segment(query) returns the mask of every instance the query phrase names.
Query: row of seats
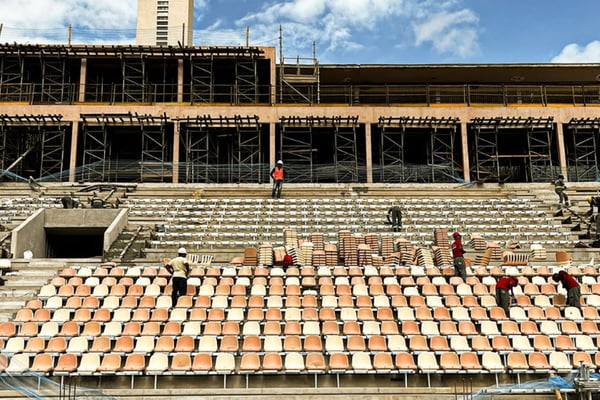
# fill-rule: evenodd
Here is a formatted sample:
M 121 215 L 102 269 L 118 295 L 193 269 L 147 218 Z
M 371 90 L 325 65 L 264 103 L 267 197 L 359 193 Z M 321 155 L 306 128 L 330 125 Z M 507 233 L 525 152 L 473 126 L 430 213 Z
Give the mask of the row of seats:
M 79 309 L 95 309 L 104 308 L 109 310 L 138 308 L 154 310 L 155 308 L 254 309 L 260 309 L 264 312 L 271 308 L 290 309 L 287 319 L 296 313 L 295 309 L 299 309 L 303 320 L 314 314 L 310 309 L 315 308 L 333 309 L 337 313 L 346 308 L 355 309 L 359 320 L 370 320 L 372 315 L 383 317 L 386 308 L 402 308 L 402 315 L 406 315 L 404 308 L 411 307 L 416 320 L 438 320 L 453 319 L 467 312 L 477 320 L 492 319 L 505 319 L 497 310 L 492 311 L 497 305 L 494 296 L 458 296 L 454 295 L 442 296 L 365 295 L 357 296 L 344 295 L 340 296 L 332 295 L 316 296 L 311 294 L 282 296 L 278 295 L 265 296 L 261 295 L 195 295 L 195 288 L 191 286 L 187 296 L 180 296 L 174 305 L 170 295 L 171 287 L 165 287 L 165 295 L 149 294 L 141 295 L 73 296 L 67 297 L 55 296 L 29 301 L 16 319 L 21 322 L 34 320 L 40 322 L 62 317 L 54 312 L 60 310 L 75 312 Z M 509 314 L 504 317 L 518 321 L 530 319 L 536 321 L 548 319 L 552 320 L 571 319 L 595 319 L 595 314 L 586 308 L 583 315 L 572 309 L 566 313 L 557 308 L 565 305 L 553 304 L 548 296 L 538 294 L 533 301 L 527 296 L 520 294 L 517 298 L 517 304 L 509 308 Z M 597 307 L 598 295 L 587 295 L 587 301 L 582 300 L 582 306 Z M 347 310 L 345 316 L 351 316 Z M 323 311 L 324 315 L 331 311 Z
M 23 337 L 53 337 L 57 336 L 68 337 L 79 335 L 87 337 L 129 335 L 127 336 L 164 335 L 175 336 L 186 335 L 195 337 L 201 335 L 293 335 L 361 335 L 368 337 L 375 335 L 396 335 L 401 334 L 405 336 L 422 335 L 430 336 L 440 335 L 449 337 L 459 335 L 470 337 L 481 335 L 488 337 L 500 335 L 523 335 L 530 336 L 542 334 L 551 337 L 563 335 L 585 335 L 596 338 L 600 333 L 597 321 L 585 321 L 577 322 L 569 320 L 558 321 L 522 321 L 518 323 L 514 321 L 480 321 L 476 323 L 470 320 L 452 321 L 414 321 L 410 320 L 399 322 L 393 319 L 378 321 L 349 321 L 341 322 L 336 320 L 318 321 L 247 320 L 243 321 L 215 320 L 194 320 L 195 314 L 190 312 L 190 320 L 165 320 L 166 313 L 159 319 L 152 319 L 156 313 L 149 319 L 136 320 L 137 310 L 132 320 L 109 320 L 101 321 L 95 320 L 81 321 L 71 320 L 64 322 L 50 321 L 41 323 L 33 321 L 22 323 L 10 321 L 0 324 L 0 338 Z
M 165 326 L 160 336 L 151 335 L 129 336 L 125 335 L 113 336 L 105 335 L 97 336 L 92 339 L 85 336 L 25 337 L 11 337 L 3 344 L 2 353 L 14 355 L 20 353 L 36 354 L 41 352 L 54 353 L 63 353 L 112 352 L 126 353 L 136 352 L 148 354 L 155 352 L 176 352 L 180 351 L 213 353 L 220 352 L 244 353 L 249 352 L 291 352 L 295 351 L 332 353 L 337 352 L 405 352 L 418 353 L 426 351 L 442 352 L 452 350 L 458 352 L 482 352 L 494 350 L 499 352 L 516 351 L 527 353 L 536 351 L 546 353 L 557 351 L 571 352 L 578 351 L 594 354 L 598 352 L 598 344 L 589 335 L 560 335 L 555 337 L 539 334 L 530 336 L 520 335 L 518 331 L 508 334 L 489 336 L 479 335 L 469 338 L 465 336 L 419 335 L 376 335 L 364 336 L 360 334 L 336 335 L 338 334 L 316 335 L 238 335 L 233 334 L 218 336 L 213 333 L 220 332 L 218 328 L 208 333 L 208 326 L 204 327 L 204 332 L 195 336 L 189 335 L 178 335 L 182 331 Z M 129 331 L 133 330 L 132 326 L 126 326 Z
M 415 280 L 411 277 L 392 277 L 366 276 L 367 280 L 362 275 L 329 277 L 319 277 L 318 281 L 311 275 L 279 277 L 254 277 L 251 281 L 249 277 L 224 277 L 204 276 L 193 268 L 187 282 L 188 286 L 221 288 L 226 291 L 230 288 L 252 288 L 263 286 L 273 295 L 278 295 L 274 292 L 288 292 L 299 286 L 332 286 L 338 293 L 349 291 L 353 295 L 369 294 L 373 295 L 382 291 L 389 295 L 394 294 L 402 294 L 406 296 L 421 295 L 459 295 L 464 296 L 475 295 L 480 296 L 494 293 L 496 281 L 494 277 L 486 276 L 480 281 L 478 277 L 469 277 L 466 284 L 458 277 L 448 277 L 437 276 L 430 280 L 429 277 L 420 277 Z M 88 293 L 99 285 L 110 291 L 115 286 L 125 287 L 130 291 L 132 286 L 142 287 L 142 292 L 152 285 L 163 288 L 169 284 L 169 277 L 116 277 L 108 276 L 103 278 L 97 277 L 82 278 L 78 277 L 67 278 L 55 277 L 48 284 L 43 286 L 41 297 L 48 297 L 63 292 L 67 296 L 71 296 L 75 290 L 84 290 Z M 518 277 L 519 286 L 514 288 L 515 294 L 523 294 L 531 296 L 540 294 L 552 296 L 562 291 L 562 287 L 548 278 L 537 277 L 532 279 L 534 283 L 530 283 L 528 277 Z M 597 277 L 580 277 L 585 294 L 597 293 L 600 285 Z M 313 285 L 307 285 L 308 278 L 312 278 Z
M 521 307 L 510 307 L 508 317 L 501 307 L 493 306 L 489 308 L 456 306 L 450 308 L 439 306 L 432 309 L 426 306 L 416 307 L 401 306 L 392 308 L 388 306 L 374 307 L 303 307 L 299 306 L 283 307 L 283 299 L 279 299 L 280 306 L 259 306 L 264 301 L 257 295 L 256 307 L 248 307 L 244 296 L 239 296 L 239 303 L 228 306 L 225 296 L 213 298 L 224 300 L 214 308 L 212 304 L 203 304 L 199 307 L 195 306 L 190 295 L 185 304 L 183 299 L 180 307 L 168 308 L 135 307 L 133 303 L 117 307 L 116 301 L 112 304 L 113 308 L 66 308 L 58 308 L 54 309 L 42 308 L 35 310 L 24 308 L 18 311 L 13 321 L 17 323 L 34 322 L 42 324 L 48 321 L 63 323 L 69 321 L 81 322 L 94 321 L 104 322 L 187 321 L 304 321 L 337 321 L 341 323 L 349 321 L 365 322 L 370 321 L 457 321 L 471 321 L 479 323 L 486 321 L 499 322 L 507 321 L 520 322 L 528 321 L 532 322 L 569 320 L 577 322 L 589 321 L 595 323 L 600 320 L 597 308 L 588 306 L 581 309 L 574 307 L 566 307 L 563 311 L 553 306 L 544 308 L 532 307 L 527 312 Z M 154 304 L 150 299 L 146 305 L 150 306 Z M 165 295 L 164 299 L 168 301 L 169 297 Z
M 161 207 L 167 207 L 192 208 L 196 205 L 206 204 L 211 205 L 229 205 L 233 206 L 240 205 L 250 206 L 259 204 L 276 207 L 284 203 L 301 206 L 330 204 L 335 206 L 347 204 L 366 205 L 389 207 L 391 202 L 401 204 L 421 205 L 427 207 L 440 207 L 445 209 L 475 205 L 488 208 L 503 208 L 512 207 L 516 208 L 529 207 L 536 207 L 536 203 L 526 198 L 513 198 L 499 197 L 487 198 L 484 202 L 480 199 L 462 197 L 452 198 L 399 198 L 371 197 L 315 198 L 290 198 L 282 199 L 235 197 L 227 198 L 151 198 L 141 198 L 131 196 L 124 200 L 127 204 Z M 27 197 L 20 200 L 29 200 Z M 51 200 L 47 196 L 45 200 Z M 57 197 L 54 201 L 60 200 Z
M 108 353 L 103 355 L 96 353 L 87 353 L 80 357 L 67 353 L 56 357 L 51 354 L 44 353 L 33 356 L 22 354 L 12 357 L 9 364 L 2 360 L 6 366 L 3 371 L 14 374 L 30 371 L 46 374 L 110 375 L 115 373 L 156 375 L 181 374 L 198 374 L 217 373 L 221 374 L 292 373 L 350 373 L 381 372 L 387 374 L 397 372 L 414 373 L 419 372 L 429 374 L 439 373 L 526 372 L 569 372 L 578 368 L 582 362 L 594 369 L 600 362 L 600 358 L 597 353 L 595 363 L 587 353 L 576 353 L 571 356 L 561 352 L 553 352 L 548 355 L 538 352 L 532 352 L 527 355 L 517 352 L 509 353 L 504 362 L 497 353 L 487 352 L 480 355 L 469 352 L 464 353 L 446 352 L 439 354 L 424 352 L 417 355 L 416 363 L 412 355 L 408 353 L 389 354 L 384 352 L 372 354 L 359 352 L 349 355 L 342 353 L 333 353 L 326 358 L 320 353 L 305 353 L 291 352 L 283 356 L 277 353 L 267 353 L 261 356 L 255 353 L 245 353 L 239 358 L 230 353 L 220 353 L 213 355 L 202 353 L 194 355 L 187 353 L 155 353 L 148 357 L 138 353 L 130 354 L 126 356 L 116 353 Z
M 262 279 L 254 278 L 252 282 L 248 279 L 238 278 L 234 283 L 232 279 L 215 279 L 193 276 L 188 279 L 187 285 L 193 287 L 201 295 L 238 295 L 263 293 L 270 295 L 297 295 L 313 286 L 322 295 L 331 290 L 339 296 L 346 295 L 358 296 L 367 295 L 373 296 L 382 294 L 412 296 L 446 296 L 450 295 L 469 296 L 486 296 L 495 292 L 495 282 L 487 284 L 479 283 L 472 285 L 461 283 L 455 286 L 447 283 L 425 283 L 421 285 L 405 280 L 403 285 L 391 280 L 386 283 L 375 283 L 375 279 L 366 280 L 360 276 L 350 279 L 346 277 L 339 277 L 334 280 L 326 279 L 313 280 L 313 285 L 307 285 L 305 280 L 298 277 L 278 278 Z M 111 291 L 127 292 L 131 295 L 139 295 L 149 291 L 154 295 L 161 292 L 170 283 L 165 277 L 153 278 L 142 277 L 135 280 L 128 278 L 119 279 L 90 277 L 83 280 L 79 278 L 72 278 L 64 282 L 62 278 L 55 278 L 41 289 L 40 297 L 45 298 L 58 295 L 64 297 L 69 297 L 74 295 L 89 296 L 96 290 L 95 296 L 102 297 L 109 295 Z M 553 296 L 562 291 L 557 284 L 551 283 L 539 285 L 527 283 L 514 289 L 516 295 L 541 295 Z M 585 284 L 585 294 L 594 294 L 598 292 L 600 283 Z M 527 277 L 520 280 L 527 281 Z
M 450 269 L 442 269 L 438 267 L 404 266 L 385 266 L 379 267 L 363 266 L 338 266 L 334 267 L 326 266 L 315 267 L 311 266 L 282 268 L 278 267 L 265 267 L 231 266 L 194 267 L 191 272 L 191 276 L 234 277 L 273 277 L 310 276 L 326 277 L 351 276 L 370 276 L 413 278 L 430 277 L 430 279 L 444 275 L 450 279 L 450 284 L 456 285 L 462 282 L 459 277 L 454 277 L 454 271 Z M 538 266 L 508 267 L 493 266 L 474 268 L 467 278 L 467 283 L 472 285 L 479 282 L 468 280 L 478 277 L 511 275 L 521 277 L 531 278 L 533 283 L 540 284 L 532 279 L 543 278 L 550 284 L 549 277 L 558 270 L 566 269 L 569 274 L 582 279 L 582 283 L 599 283 L 599 272 L 597 268 L 591 265 L 562 267 L 561 266 Z M 84 278 L 92 276 L 102 278 L 107 276 L 116 277 L 171 277 L 164 267 L 145 266 L 147 267 L 116 267 L 112 268 L 96 267 L 71 267 L 63 269 L 59 274 L 60 277 L 69 278 L 76 276 Z M 422 282 L 421 284 L 433 282 L 416 280 L 412 285 Z M 399 282 L 406 286 L 412 284 Z

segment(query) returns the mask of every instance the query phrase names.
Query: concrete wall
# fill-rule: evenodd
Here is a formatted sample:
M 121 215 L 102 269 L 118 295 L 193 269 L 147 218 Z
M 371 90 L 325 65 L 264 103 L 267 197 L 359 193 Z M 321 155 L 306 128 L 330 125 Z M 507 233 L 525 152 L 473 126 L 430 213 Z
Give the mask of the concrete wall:
M 22 258 L 25 250 L 33 251 L 33 258 L 46 258 L 46 228 L 105 228 L 103 250 L 108 250 L 128 222 L 128 209 L 40 209 L 12 231 L 11 242 L 11 252 L 15 258 Z
M 464 122 L 469 122 L 472 118 L 513 117 L 525 117 L 540 118 L 553 117 L 556 123 L 567 123 L 573 118 L 596 118 L 600 112 L 600 107 L 529 107 L 475 106 L 471 107 L 457 106 L 417 107 L 381 106 L 329 106 L 325 105 L 301 106 L 254 106 L 250 105 L 238 106 L 211 105 L 203 106 L 194 106 L 183 104 L 177 104 L 135 105 L 137 104 L 115 105 L 96 104 L 92 105 L 40 105 L 2 104 L 3 113 L 11 115 L 28 114 L 63 114 L 63 121 L 70 121 L 77 122 L 81 121 L 80 114 L 123 113 L 130 113 L 147 114 L 159 116 L 165 113 L 168 118 L 182 118 L 204 114 L 213 116 L 258 115 L 260 123 L 279 123 L 281 116 L 358 116 L 360 124 L 368 123 L 376 124 L 380 116 L 403 116 L 444 118 L 455 117 Z
M 107 228 L 122 210 L 116 209 L 46 209 L 44 228 L 78 227 L 101 228 Z
M 46 253 L 46 234 L 44 228 L 46 210 L 40 209 L 28 218 L 12 232 L 11 241 L 11 252 L 15 258 L 23 258 L 24 251 L 28 250 L 32 251 L 34 258 L 38 258 L 45 257 Z
M 104 234 L 103 247 L 103 251 L 108 251 L 112 244 L 117 238 L 120 233 L 124 229 L 128 222 L 128 215 L 129 209 L 121 209 L 117 216 L 113 220 L 112 222 L 106 230 Z

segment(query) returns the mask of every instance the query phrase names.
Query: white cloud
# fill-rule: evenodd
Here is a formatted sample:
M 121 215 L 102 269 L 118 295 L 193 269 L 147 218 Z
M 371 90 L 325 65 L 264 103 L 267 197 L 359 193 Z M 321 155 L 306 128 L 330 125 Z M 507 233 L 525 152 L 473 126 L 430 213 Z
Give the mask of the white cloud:
M 271 0 L 264 2 L 241 0 L 227 0 L 227 4 L 239 11 L 250 9 L 244 17 L 234 21 L 227 14 L 216 20 L 207 20 L 211 7 L 216 7 L 215 0 L 194 0 L 195 21 L 203 21 L 202 28 L 194 32 L 194 45 L 239 45 L 245 43 L 245 27 L 250 26 L 250 45 L 278 46 L 279 24 L 283 26 L 284 51 L 286 56 L 311 56 L 312 43 L 316 42 L 320 60 L 327 63 L 329 59 L 341 60 L 347 54 L 375 48 L 381 52 L 390 51 L 401 44 L 404 51 L 410 51 L 410 47 L 431 47 L 435 52 L 462 57 L 478 52 L 478 18 L 471 10 L 461 8 L 462 0 Z M 73 43 L 134 43 L 137 0 L 38 0 L 27 2 L 20 0 L 0 0 L 0 23 L 4 24 L 0 42 L 62 43 L 66 41 L 66 25 L 73 24 Z M 258 9 L 249 8 L 258 3 Z
M 477 32 L 474 27 L 478 22 L 477 16 L 470 10 L 463 9 L 455 12 L 446 12 L 428 16 L 424 22 L 412 24 L 415 35 L 415 45 L 419 46 L 427 42 L 431 42 L 432 46 L 440 53 L 454 53 L 462 57 L 473 55 L 478 51 Z
M 207 0 L 195 0 L 194 3 L 194 19 L 197 21 L 201 21 L 204 17 L 209 6 L 209 1 Z
M 249 25 L 254 34 L 251 34 L 252 42 L 263 42 L 278 37 L 278 25 L 283 25 L 285 53 L 308 55 L 313 41 L 316 41 L 320 54 L 332 52 L 341 53 L 371 47 L 376 43 L 375 35 L 386 36 L 385 42 L 399 43 L 410 43 L 414 46 L 430 45 L 436 52 L 465 57 L 476 53 L 478 48 L 477 16 L 469 9 L 458 9 L 461 0 L 292 0 L 266 4 L 262 9 L 251 12 L 236 22 L 239 27 Z M 406 35 L 414 36 L 413 40 L 407 40 Z M 412 25 L 413 30 L 406 29 Z
M 558 55 L 552 58 L 551 62 L 556 63 L 596 63 L 600 62 L 600 41 L 596 40 L 583 46 L 573 43 L 566 45 Z

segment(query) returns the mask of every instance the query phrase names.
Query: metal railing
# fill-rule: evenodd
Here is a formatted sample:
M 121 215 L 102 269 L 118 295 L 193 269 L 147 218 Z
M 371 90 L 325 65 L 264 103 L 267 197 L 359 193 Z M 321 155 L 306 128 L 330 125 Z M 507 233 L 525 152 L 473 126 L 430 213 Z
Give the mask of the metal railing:
M 569 85 L 565 86 L 549 85 L 331 85 L 295 84 L 277 89 L 277 93 L 281 92 L 281 96 L 277 96 L 283 104 L 364 105 L 388 105 L 431 106 L 448 104 L 512 106 L 516 105 L 545 106 L 551 105 L 594 106 L 600 105 L 600 85 Z M 116 83 L 100 84 L 89 83 L 82 87 L 74 83 L 59 84 L 23 83 L 0 83 L 0 102 L 53 103 L 72 104 L 78 101 L 109 104 L 126 103 L 181 103 L 198 104 L 217 103 L 234 105 L 241 104 L 271 104 L 271 85 L 216 84 L 208 86 L 147 83 L 142 85 Z

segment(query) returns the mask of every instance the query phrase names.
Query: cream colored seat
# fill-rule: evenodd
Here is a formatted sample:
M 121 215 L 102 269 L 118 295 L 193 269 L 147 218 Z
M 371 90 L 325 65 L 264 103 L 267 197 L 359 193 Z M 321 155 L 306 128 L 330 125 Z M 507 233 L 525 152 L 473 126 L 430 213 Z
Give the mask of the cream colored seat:
M 352 359 L 351 364 L 354 371 L 358 373 L 362 372 L 363 373 L 369 372 L 373 370 L 370 354 L 365 352 L 357 352 L 352 355 Z
M 235 356 L 231 353 L 219 353 L 216 358 L 215 362 L 214 369 L 217 373 L 230 373 L 235 370 L 236 365 L 235 362 Z
M 256 321 L 247 321 L 243 324 L 242 330 L 242 334 L 243 336 L 247 336 L 256 335 L 257 336 L 261 334 L 260 326 L 258 322 Z
M 135 346 L 133 350 L 134 353 L 149 353 L 153 352 L 155 345 L 155 338 L 152 336 L 141 336 L 136 339 Z
M 387 335 L 388 349 L 393 352 L 403 352 L 408 351 L 408 350 L 404 336 L 400 335 Z
M 320 326 L 319 322 L 315 321 L 307 321 L 303 324 L 302 329 L 302 331 L 303 335 L 307 336 L 308 335 L 320 335 Z
M 9 373 L 16 374 L 20 374 L 27 371 L 30 366 L 30 359 L 29 355 L 25 354 L 14 354 L 10 359 L 10 361 L 5 371 Z
M 345 351 L 345 347 L 341 336 L 335 335 L 331 335 L 326 337 L 325 344 L 325 350 L 329 353 L 339 352 L 343 352 Z
M 98 369 L 100 365 L 100 355 L 97 353 L 86 353 L 82 355 L 82 356 L 78 366 L 77 373 L 83 375 L 90 375 L 95 373 Z M 69 352 L 69 350 L 66 351 Z
M 68 345 L 67 350 L 66 348 L 67 353 L 78 354 L 86 353 L 88 350 L 89 343 L 87 338 L 85 337 L 78 336 L 70 339 Z
M 201 323 L 196 321 L 188 321 L 183 323 L 183 327 L 181 335 L 184 336 L 190 336 L 195 338 L 201 334 Z
M 164 373 L 168 369 L 169 365 L 168 355 L 165 353 L 154 353 L 151 355 L 145 370 L 147 374 L 154 375 L 158 375 Z
M 288 372 L 301 372 L 305 370 L 304 357 L 299 353 L 294 352 L 292 353 L 287 353 L 285 356 L 284 365 L 284 369 Z
M 264 342 L 263 347 L 265 352 L 279 352 L 283 351 L 282 342 L 281 338 L 278 336 L 266 336 L 264 340 Z
M 201 336 L 199 340 L 198 347 L 198 351 L 201 352 L 207 352 L 209 353 L 216 352 L 218 348 L 217 340 L 216 336 Z

